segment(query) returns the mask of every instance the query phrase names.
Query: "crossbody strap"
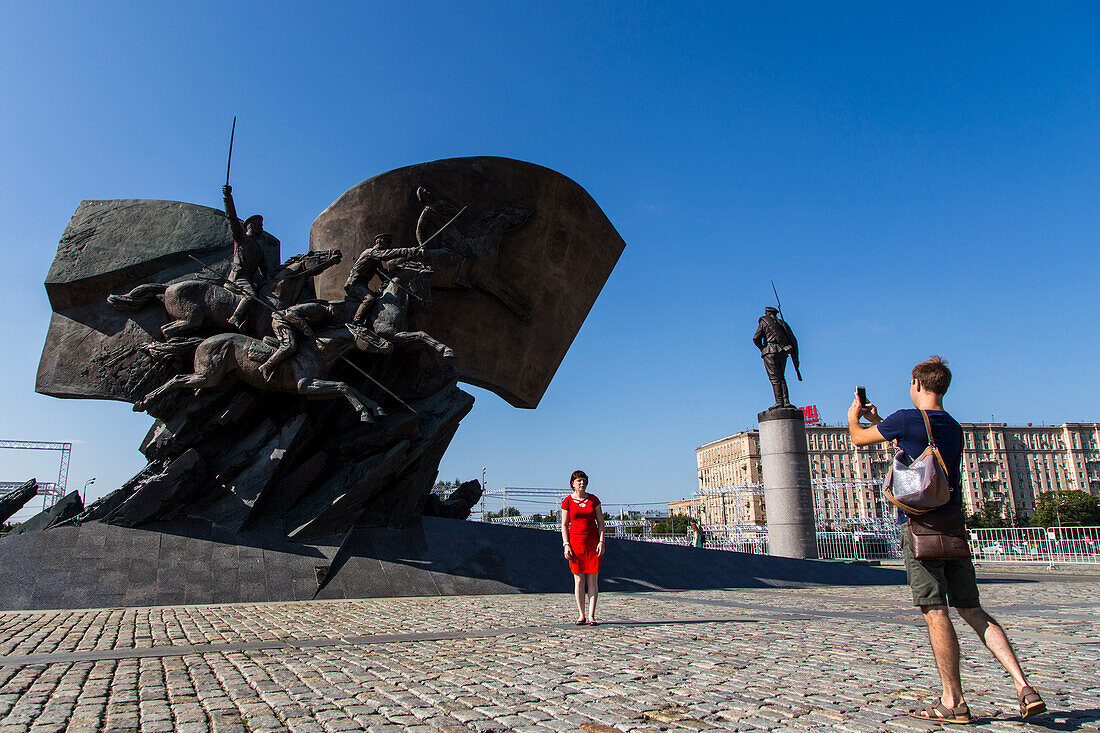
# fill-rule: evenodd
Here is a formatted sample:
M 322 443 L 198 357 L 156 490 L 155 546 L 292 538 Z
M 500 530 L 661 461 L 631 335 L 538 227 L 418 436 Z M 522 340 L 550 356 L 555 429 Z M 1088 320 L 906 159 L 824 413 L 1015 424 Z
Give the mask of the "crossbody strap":
M 928 446 L 934 448 L 936 447 L 931 427 L 929 418 L 926 411 L 923 409 L 918 408 L 923 420 L 926 431 L 928 442 Z
M 935 456 L 943 471 L 945 476 L 948 475 L 946 464 L 934 440 L 929 418 L 925 410 L 918 408 L 922 416 L 928 438 L 928 447 L 931 448 Z

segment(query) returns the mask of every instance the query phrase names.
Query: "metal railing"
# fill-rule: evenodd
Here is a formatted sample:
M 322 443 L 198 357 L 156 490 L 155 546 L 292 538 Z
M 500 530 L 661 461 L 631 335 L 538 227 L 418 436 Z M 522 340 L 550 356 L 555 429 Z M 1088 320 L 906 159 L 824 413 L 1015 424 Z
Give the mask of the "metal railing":
M 1100 527 L 1069 527 L 1061 526 L 1048 529 L 1037 527 L 982 529 L 969 529 L 969 542 L 975 562 L 1008 562 L 1052 565 L 1065 564 L 1100 564 Z M 901 555 L 900 529 L 892 531 L 860 532 L 817 532 L 819 556 L 824 559 L 899 559 Z
M 1046 528 L 1018 528 L 978 529 L 970 530 L 970 546 L 976 562 L 1025 562 L 1047 564 L 1100 564 L 1100 527 L 1061 527 Z
M 871 560 L 897 559 L 901 557 L 901 542 L 900 533 L 897 529 L 869 532 L 817 531 L 818 557 L 824 559 Z
M 970 546 L 975 562 L 1019 562 L 1050 565 L 1065 564 L 1100 564 L 1100 527 L 1064 527 L 1030 528 L 969 529 Z M 818 556 L 822 559 L 853 560 L 888 560 L 901 558 L 901 527 L 879 525 L 862 530 L 854 528 L 847 531 L 817 531 Z M 752 525 L 703 525 L 704 548 L 755 554 L 767 554 L 767 527 Z M 607 521 L 607 536 L 670 544 L 689 545 L 689 534 L 653 534 L 648 527 L 635 528 L 634 523 Z M 556 522 L 535 522 L 525 517 L 493 518 L 493 523 L 558 531 L 561 526 Z

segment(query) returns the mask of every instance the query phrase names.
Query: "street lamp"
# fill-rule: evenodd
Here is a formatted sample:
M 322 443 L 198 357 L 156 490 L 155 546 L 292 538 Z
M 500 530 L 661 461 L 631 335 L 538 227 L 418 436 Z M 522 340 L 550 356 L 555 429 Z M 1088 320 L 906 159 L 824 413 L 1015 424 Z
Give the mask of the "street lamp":
M 82 492 L 82 504 L 86 504 L 86 492 L 89 485 L 94 483 L 97 478 L 93 477 L 85 482 Z
M 485 476 L 486 468 L 482 467 L 482 477 L 481 488 L 482 492 L 481 497 L 481 509 L 482 521 L 487 521 L 486 517 Z

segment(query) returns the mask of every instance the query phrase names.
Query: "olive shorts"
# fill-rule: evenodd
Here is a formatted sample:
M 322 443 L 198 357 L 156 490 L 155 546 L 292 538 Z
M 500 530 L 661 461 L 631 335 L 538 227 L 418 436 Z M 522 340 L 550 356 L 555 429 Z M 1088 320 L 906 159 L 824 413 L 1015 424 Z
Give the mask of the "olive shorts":
M 902 524 L 901 529 L 903 556 L 907 573 L 908 583 L 912 591 L 915 606 L 949 605 L 958 608 L 975 608 L 980 606 L 975 570 L 971 559 L 953 560 L 917 560 L 913 557 L 908 528 Z

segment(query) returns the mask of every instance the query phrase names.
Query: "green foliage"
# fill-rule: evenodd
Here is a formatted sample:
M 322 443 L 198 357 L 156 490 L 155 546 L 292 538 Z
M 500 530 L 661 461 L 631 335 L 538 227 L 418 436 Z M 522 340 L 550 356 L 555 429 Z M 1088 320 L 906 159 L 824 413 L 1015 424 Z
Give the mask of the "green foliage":
M 521 516 L 521 512 L 516 507 L 508 507 L 498 512 L 487 512 L 487 517 L 490 518 L 513 517 L 517 517 Z
M 689 520 L 688 516 L 676 514 L 669 519 L 662 520 L 655 523 L 652 528 L 653 534 L 667 535 L 668 534 L 681 535 L 686 533 Z
M 444 493 L 448 494 L 459 487 L 462 482 L 457 478 L 451 482 L 445 481 L 437 481 L 433 487 L 433 491 L 437 493 Z
M 967 527 L 973 529 L 1006 527 L 1010 525 L 1009 520 L 1005 517 L 1004 506 L 1002 502 L 994 499 L 986 499 L 980 505 L 977 512 L 969 516 L 966 521 Z
M 1100 526 L 1100 498 L 1083 491 L 1073 490 L 1057 492 L 1046 492 L 1041 494 L 1031 519 L 1031 525 L 1048 528 L 1055 525 L 1060 521 L 1062 526 Z

